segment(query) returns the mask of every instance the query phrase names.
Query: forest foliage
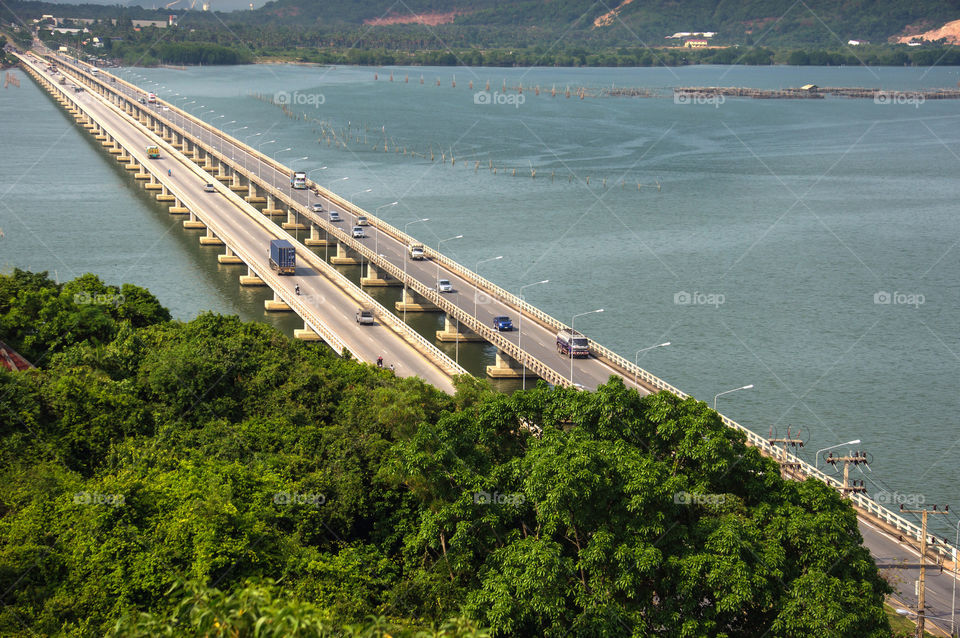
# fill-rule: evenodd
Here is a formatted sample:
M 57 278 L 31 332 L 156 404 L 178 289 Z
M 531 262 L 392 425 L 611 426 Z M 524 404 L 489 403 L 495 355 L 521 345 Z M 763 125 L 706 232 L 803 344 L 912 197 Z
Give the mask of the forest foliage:
M 0 338 L 38 365 L 37 370 L 0 375 L 0 634 L 25 636 L 540 636 L 890 636 L 881 601 L 889 589 L 861 541 L 854 512 L 835 492 L 817 481 L 790 482 L 704 403 L 663 393 L 642 397 L 614 377 L 594 393 L 540 385 L 504 396 L 477 379 L 460 378 L 455 396 L 373 366 L 339 358 L 322 346 L 289 339 L 270 327 L 208 312 L 188 322 L 174 321 L 151 293 L 133 285 L 109 286 L 91 274 L 60 285 L 41 274 L 17 271 L 0 277 Z

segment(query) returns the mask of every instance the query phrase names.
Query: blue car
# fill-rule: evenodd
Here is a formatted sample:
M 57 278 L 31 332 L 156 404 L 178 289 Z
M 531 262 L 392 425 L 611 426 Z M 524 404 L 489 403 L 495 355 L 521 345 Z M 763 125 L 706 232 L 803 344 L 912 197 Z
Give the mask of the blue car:
M 495 330 L 500 331 L 512 331 L 514 328 L 511 319 L 507 316 L 497 316 L 493 318 L 493 326 Z

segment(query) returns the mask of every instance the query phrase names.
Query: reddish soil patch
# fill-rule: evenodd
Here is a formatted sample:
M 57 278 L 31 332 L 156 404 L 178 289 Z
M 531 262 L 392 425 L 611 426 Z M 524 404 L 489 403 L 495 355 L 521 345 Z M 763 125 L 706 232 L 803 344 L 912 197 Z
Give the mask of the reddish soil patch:
M 461 15 L 467 13 L 466 11 L 456 10 L 451 12 L 441 13 L 413 14 L 403 15 L 393 14 L 383 17 L 364 20 L 364 24 L 375 26 L 382 26 L 398 24 L 421 24 L 433 26 L 444 24 L 452 23 L 457 15 Z

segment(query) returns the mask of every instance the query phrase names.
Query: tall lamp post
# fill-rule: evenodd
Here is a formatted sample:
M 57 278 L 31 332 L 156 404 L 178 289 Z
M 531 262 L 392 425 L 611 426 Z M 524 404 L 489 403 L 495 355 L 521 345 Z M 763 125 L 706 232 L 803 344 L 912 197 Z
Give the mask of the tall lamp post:
M 407 262 L 409 261 L 408 256 L 401 253 L 403 258 L 404 266 L 403 297 L 403 322 L 406 323 L 407 290 Z M 429 218 L 422 218 L 406 223 L 404 230 L 404 234 L 407 235 L 407 230 L 411 224 L 429 221 Z
M 478 261 L 475 267 L 474 273 L 479 274 L 479 265 L 488 262 L 502 259 L 504 257 L 502 255 L 496 257 L 485 259 Z M 479 319 L 477 317 L 477 303 L 478 299 L 479 287 L 475 287 L 475 295 L 474 293 L 475 304 L 473 316 L 479 323 Z
M 261 149 L 263 145 L 265 145 L 276 142 L 275 138 L 274 140 L 265 141 L 261 141 L 257 147 L 258 154 L 261 154 Z M 258 180 L 261 180 L 261 168 L 263 163 L 258 157 Z
M 736 388 L 719 393 L 714 397 L 714 405 L 713 407 L 716 412 L 717 401 L 718 397 L 723 395 L 742 390 L 752 389 L 755 386 L 752 384 L 747 385 Z
M 604 312 L 603 308 L 577 314 L 572 317 L 571 324 L 571 330 L 572 334 L 571 339 L 576 333 L 574 324 L 577 317 Z M 569 349 L 570 361 L 570 372 L 569 381 L 572 387 L 573 385 L 574 360 L 572 342 Z
M 397 205 L 399 201 L 395 201 L 375 208 L 374 216 L 378 217 L 379 210 L 386 207 L 391 207 Z M 377 224 L 376 227 L 377 232 L 376 236 L 375 247 L 375 252 L 379 257 L 379 237 L 380 231 L 379 224 Z
M 818 459 L 821 452 L 849 445 L 856 445 L 861 443 L 861 439 L 858 439 L 831 446 L 818 450 L 815 455 L 815 469 L 818 465 Z
M 518 349 L 522 352 L 523 320 L 524 314 L 522 304 L 521 305 L 518 324 Z M 519 290 L 519 295 L 521 302 L 524 301 L 523 291 L 527 288 L 533 286 L 549 283 L 548 279 L 539 281 L 521 286 Z M 525 390 L 525 376 L 526 368 L 522 361 L 521 363 L 522 371 L 522 389 Z
M 455 236 L 444 239 L 438 240 L 438 246 L 437 253 L 440 254 L 441 250 L 442 243 L 449 241 L 458 239 L 463 238 L 462 234 Z M 437 283 L 439 280 L 439 272 L 440 268 L 439 259 L 436 259 L 436 277 Z
M 672 342 L 666 342 L 659 344 L 655 345 L 638 350 L 635 355 L 635 367 L 638 368 L 638 362 L 639 354 L 651 350 L 662 347 L 670 346 Z M 639 385 L 638 380 L 638 369 L 635 373 L 635 385 Z

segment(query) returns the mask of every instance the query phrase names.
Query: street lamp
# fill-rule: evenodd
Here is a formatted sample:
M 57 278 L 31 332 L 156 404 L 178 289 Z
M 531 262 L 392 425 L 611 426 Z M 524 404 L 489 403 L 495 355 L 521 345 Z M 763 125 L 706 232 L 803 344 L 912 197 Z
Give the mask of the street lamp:
M 749 384 L 741 387 L 736 388 L 726 391 L 719 393 L 714 397 L 714 410 L 716 410 L 717 402 L 717 397 L 734 392 L 742 390 L 752 389 L 754 386 L 753 384 Z
M 654 349 L 662 347 L 670 346 L 672 342 L 665 342 L 660 344 L 654 345 L 637 351 L 635 355 L 635 367 L 638 368 L 638 358 L 640 353 Z M 638 369 L 635 372 L 635 385 L 639 385 L 638 380 Z
M 230 147 L 231 145 L 231 160 L 233 161 L 235 157 L 235 144 L 231 142 Z M 248 129 L 248 126 L 244 126 L 231 132 L 231 136 L 232 135 L 239 132 L 239 131 Z M 222 153 L 222 142 L 221 144 L 221 155 Z
M 399 201 L 395 201 L 375 208 L 374 216 L 377 217 L 380 209 L 397 205 Z M 380 231 L 379 224 L 377 224 L 376 227 L 377 232 L 376 236 L 375 245 L 375 253 L 379 256 L 379 237 Z
M 407 262 L 409 261 L 408 256 L 402 254 L 404 265 L 403 298 L 403 320 L 406 324 L 407 289 Z M 406 223 L 404 230 L 404 234 L 407 235 L 407 230 L 411 224 L 429 221 L 429 218 L 422 218 Z
M 575 319 L 578 317 L 596 313 L 600 313 L 605 312 L 603 308 L 574 315 L 571 321 L 571 339 L 577 334 L 574 327 Z M 573 353 L 573 345 L 571 340 L 569 351 L 570 357 L 570 374 L 569 381 L 572 387 L 573 385 L 573 364 L 574 360 Z
M 960 544 L 960 521 L 957 522 L 957 533 L 955 543 L 953 550 L 953 559 L 954 565 L 953 586 L 951 610 L 951 638 L 956 636 L 955 618 L 956 602 L 957 560 L 958 562 L 957 548 Z
M 474 273 L 479 274 L 479 265 L 483 263 L 502 259 L 504 257 L 502 255 L 496 257 L 485 259 L 478 261 L 475 267 Z M 475 306 L 473 315 L 475 319 L 479 322 L 477 315 L 477 304 L 479 288 L 478 286 L 475 286 Z
M 521 305 L 518 324 L 518 349 L 522 352 L 522 337 L 523 333 L 522 328 L 523 318 L 524 314 L 522 304 Z M 525 288 L 537 285 L 549 283 L 549 280 L 545 279 L 537 282 L 535 282 L 521 286 L 519 290 L 519 296 L 522 303 L 524 300 L 523 292 Z M 525 365 L 521 361 L 522 373 L 522 389 L 525 390 L 525 373 L 526 369 Z
M 268 144 L 277 142 L 274 140 L 270 140 L 268 141 L 260 142 L 257 148 L 258 154 L 260 154 L 262 146 Z M 261 169 L 263 162 L 258 159 L 258 180 L 262 179 L 261 178 Z
M 441 250 L 442 243 L 449 241 L 458 239 L 463 238 L 462 234 L 459 235 L 439 240 L 438 245 L 437 253 L 440 254 Z M 439 281 L 439 271 L 440 267 L 439 258 L 436 261 L 436 280 Z
M 374 189 L 370 188 L 365 189 L 352 194 L 348 197 L 348 200 L 352 200 L 355 196 L 363 193 L 367 193 L 372 191 Z
M 815 455 L 815 469 L 818 465 L 818 457 L 821 452 L 836 448 L 841 447 L 848 445 L 856 445 L 861 443 L 861 439 L 858 439 L 831 446 L 818 450 Z

